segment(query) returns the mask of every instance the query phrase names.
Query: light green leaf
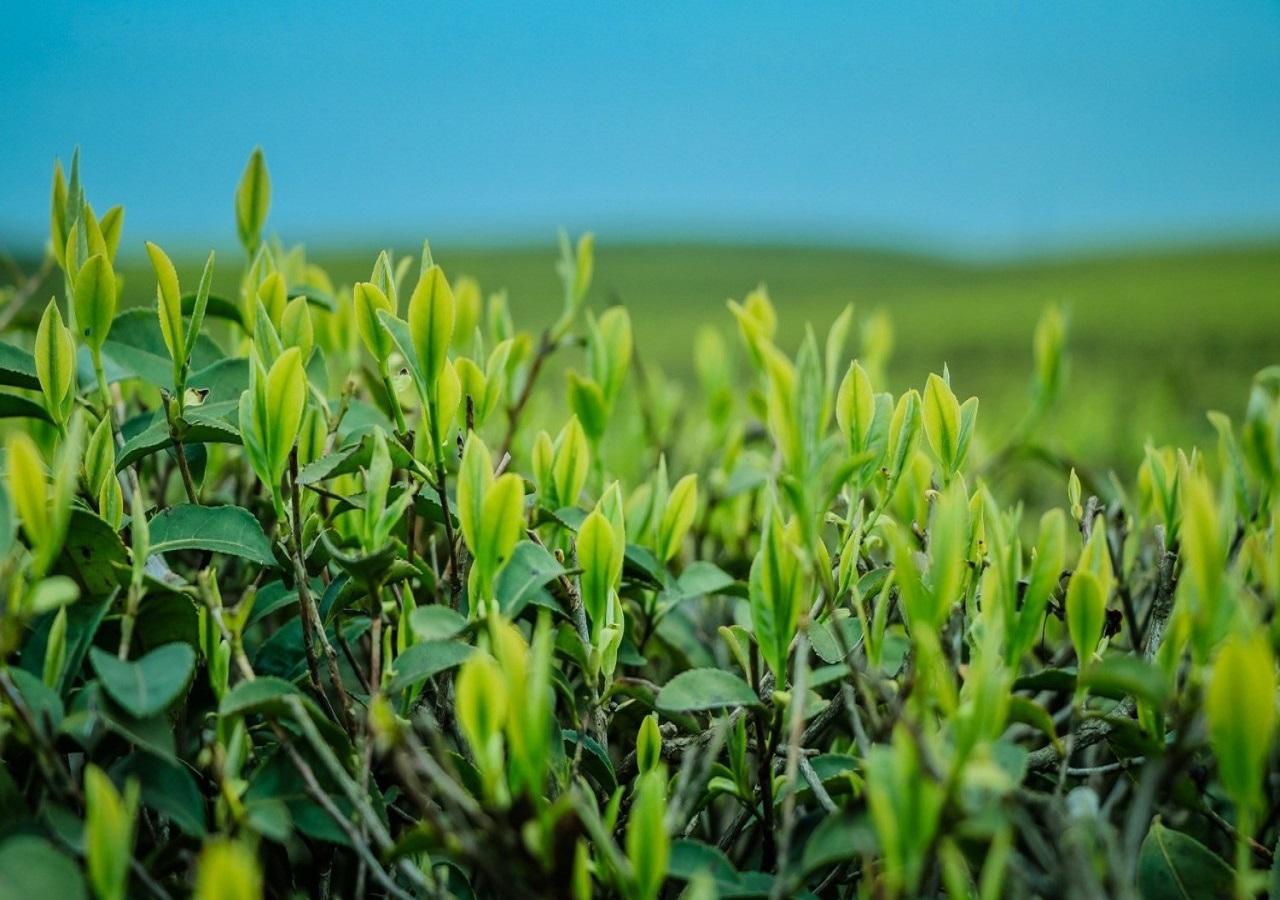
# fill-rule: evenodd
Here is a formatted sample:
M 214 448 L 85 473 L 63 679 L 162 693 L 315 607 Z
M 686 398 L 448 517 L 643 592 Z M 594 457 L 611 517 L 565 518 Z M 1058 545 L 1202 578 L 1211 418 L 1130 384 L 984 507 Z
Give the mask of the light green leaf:
M 423 273 L 411 296 L 406 317 L 421 370 L 428 387 L 434 385 L 444 366 L 453 331 L 456 304 L 451 288 L 441 268 L 433 264 Z
M 392 302 L 376 285 L 366 282 L 356 284 L 353 290 L 353 297 L 356 327 L 365 346 L 371 354 L 380 364 L 384 364 L 392 349 L 391 339 L 379 319 L 378 314 L 381 311 L 393 317 L 396 311 Z
M 70 332 L 66 327 L 55 301 L 51 299 L 42 316 L 36 333 L 34 356 L 39 383 L 45 399 L 46 409 L 55 422 L 64 425 L 70 416 L 75 395 L 76 362 L 74 341 Z
M 697 475 L 689 474 L 680 479 L 670 493 L 658 530 L 658 554 L 661 561 L 666 562 L 676 555 L 697 514 L 698 494 Z
M 483 519 L 483 503 L 493 481 L 492 460 L 487 447 L 481 438 L 473 432 L 468 436 L 464 449 L 457 482 L 457 500 L 459 524 L 465 541 L 473 553 L 477 553 L 480 543 L 480 532 Z
M 577 562 L 582 569 L 581 582 L 581 597 L 592 626 L 601 627 L 606 621 L 613 583 L 610 573 L 611 562 L 614 552 L 614 535 L 610 523 L 600 511 L 596 510 L 587 516 L 579 529 L 576 542 Z
M 160 328 L 176 374 L 186 362 L 186 343 L 184 337 L 184 325 L 180 287 L 175 267 L 163 250 L 152 242 L 146 242 L 146 248 L 157 277 L 157 300 Z
M 777 508 L 769 508 L 761 532 L 761 547 L 752 564 L 749 580 L 749 594 L 752 624 L 763 658 L 773 672 L 779 686 L 785 683 L 790 643 L 795 634 L 803 603 L 800 562 L 794 544 L 786 537 Z
M 1264 769 L 1275 733 L 1276 721 L 1276 679 L 1274 658 L 1265 631 L 1254 630 L 1250 635 L 1232 635 L 1225 640 L 1215 659 L 1205 698 L 1205 713 L 1208 725 L 1210 744 L 1219 763 L 1219 777 L 1235 804 L 1251 809 L 1258 803 Z
M 193 896 L 193 900 L 261 900 L 263 893 L 263 877 L 253 850 L 245 843 L 221 837 L 206 844 L 199 858 Z
M 258 147 L 253 151 L 240 180 L 235 197 L 235 208 L 238 236 L 243 247 L 251 256 L 257 248 L 269 209 L 271 186 L 262 150 Z
M 665 880 L 671 841 L 664 824 L 667 806 L 666 789 L 667 779 L 665 771 L 654 769 L 637 778 L 635 797 L 627 824 L 626 849 L 636 886 L 634 895 L 637 900 L 655 900 Z
M 9 494 L 17 514 L 18 521 L 33 547 L 48 539 L 50 517 L 47 503 L 48 479 L 45 466 L 35 443 L 25 431 L 12 431 L 6 440 L 6 459 Z
M 603 436 L 607 422 L 608 411 L 603 393 L 599 385 L 589 378 L 584 378 L 572 370 L 567 372 L 569 403 L 576 417 L 581 424 L 585 433 L 593 444 L 598 444 Z
M 103 254 L 95 254 L 89 258 L 77 275 L 74 291 L 76 321 L 80 334 L 88 345 L 100 350 L 107 336 L 116 313 L 117 299 L 117 289 L 116 276 L 108 259 Z
M 949 385 L 938 375 L 930 374 L 923 396 L 923 419 L 926 436 L 933 452 L 948 474 L 954 473 L 960 438 L 960 408 L 957 400 Z
M 1071 578 L 1066 595 L 1065 612 L 1070 637 L 1081 669 L 1088 667 L 1092 661 L 1105 624 L 1106 603 L 1097 577 L 1090 571 L 1077 569 Z
M 265 402 L 266 430 L 262 435 L 268 464 L 275 480 L 279 481 L 298 435 L 307 399 L 307 383 L 300 352 L 295 346 L 283 352 L 268 371 L 265 388 Z
M 131 782 L 122 797 L 102 769 L 91 764 L 85 769 L 84 788 L 86 810 L 84 840 L 90 881 L 99 900 L 124 900 L 127 892 L 134 837 L 134 828 L 138 802 L 138 788 L 136 782 Z

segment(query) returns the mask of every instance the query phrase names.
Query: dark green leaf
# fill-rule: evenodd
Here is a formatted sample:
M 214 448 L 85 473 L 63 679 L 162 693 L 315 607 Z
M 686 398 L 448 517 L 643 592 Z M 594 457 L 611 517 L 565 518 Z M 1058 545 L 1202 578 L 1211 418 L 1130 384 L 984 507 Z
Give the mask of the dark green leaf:
M 875 833 L 865 815 L 845 811 L 826 817 L 813 831 L 805 845 L 802 858 L 802 870 L 807 873 L 856 858 L 863 853 L 875 853 L 877 849 Z
M 128 582 L 129 559 L 123 542 L 111 525 L 94 513 L 78 506 L 73 506 L 67 536 L 57 566 L 57 571 L 72 577 L 88 596 L 105 596 Z
M 688 670 L 677 675 L 662 688 L 656 700 L 656 707 L 665 712 L 679 713 L 758 705 L 759 701 L 755 693 L 747 683 L 732 673 L 718 669 L 704 668 Z
M 159 553 L 195 549 L 238 556 L 272 568 L 277 564 L 270 543 L 259 521 L 248 510 L 234 506 L 207 507 L 194 504 L 180 504 L 164 511 L 150 521 L 151 553 Z
M 157 387 L 173 390 L 173 366 L 154 309 L 138 308 L 125 311 L 116 316 L 102 351 L 104 372 L 109 382 L 138 378 Z M 196 342 L 191 361 L 191 369 L 199 370 L 226 358 L 226 354 L 208 335 L 201 335 Z
M 409 686 L 457 666 L 467 659 L 475 651 L 473 647 L 456 641 L 444 640 L 428 640 L 411 646 L 393 662 L 394 675 L 386 688 L 387 693 L 397 693 Z
M 295 699 L 302 704 L 304 710 L 326 740 L 344 756 L 350 750 L 350 742 L 345 732 L 324 714 L 314 702 L 291 683 L 280 678 L 267 676 L 261 676 L 251 681 L 242 681 L 224 696 L 219 707 L 219 715 L 226 718 L 233 718 L 250 714 L 257 714 L 277 720 L 294 718 L 291 701 Z
M 210 404 L 230 401 L 238 404 L 239 397 L 249 386 L 249 367 L 247 358 L 228 358 L 220 360 L 191 374 L 188 379 L 188 388 L 206 391 L 205 403 Z
M 624 558 L 624 576 L 631 581 L 642 583 L 654 588 L 663 589 L 670 589 L 674 580 L 649 549 L 635 544 L 626 544 Z M 566 510 L 560 510 L 557 515 L 563 514 Z
M 340 475 L 353 473 L 369 466 L 372 454 L 373 441 L 370 435 L 366 433 L 360 435 L 359 439 L 309 463 L 299 471 L 299 485 L 312 485 Z M 393 467 L 405 467 L 408 463 L 408 455 L 402 446 L 396 441 L 387 441 Z
M 454 637 L 466 629 L 467 621 L 463 616 L 451 608 L 437 604 L 415 608 L 410 617 L 411 628 L 416 641 L 446 640 Z
M 545 598 L 540 605 L 556 605 L 543 587 L 568 572 L 546 548 L 531 541 L 521 541 L 516 546 L 509 561 L 498 574 L 494 583 L 494 592 L 503 614 L 515 619 L 529 603 Z
M 40 403 L 25 397 L 4 392 L 0 392 L 0 419 L 11 418 L 28 418 L 46 421 L 52 421 L 44 407 Z
M 87 897 L 85 881 L 76 862 L 58 850 L 47 840 L 31 835 L 21 834 L 10 838 L 0 845 L 0 897 L 16 900 L 23 898 L 49 898 L 53 900 L 79 900 Z
M 220 716 L 229 718 L 254 713 L 280 717 L 288 714 L 285 698 L 291 696 L 303 696 L 295 685 L 282 679 L 266 676 L 261 676 L 251 681 L 242 681 L 224 696 L 218 710 Z
M 240 308 L 235 302 L 222 296 L 210 293 L 207 298 L 207 304 L 204 316 L 224 319 L 239 325 L 243 324 Z M 183 293 L 181 299 L 182 311 L 185 316 L 191 316 L 194 310 L 197 296 L 195 292 Z
M 842 662 L 846 654 L 856 646 L 861 637 L 861 623 L 855 616 L 844 616 L 819 623 L 810 628 L 809 635 L 812 647 L 816 655 L 825 663 L 834 664 Z
M 1076 685 L 1076 674 L 1075 669 L 1047 668 L 1016 679 L 1013 686 L 1014 690 L 1023 690 L 1040 691 L 1047 690 L 1067 693 L 1074 692 Z
M 192 445 L 203 443 L 222 443 L 239 444 L 241 440 L 237 425 L 232 421 L 237 415 L 237 403 L 233 400 L 188 408 L 181 419 L 176 423 L 179 436 L 190 451 Z M 173 446 L 169 425 L 162 416 L 157 415 L 154 421 L 142 431 L 128 439 L 119 452 L 116 464 L 117 472 L 149 455 Z
M 692 839 L 678 839 L 671 844 L 667 873 L 670 877 L 687 882 L 699 872 L 706 872 L 718 883 L 734 885 L 738 882 L 738 873 L 726 855 L 718 848 Z
M 185 833 L 196 838 L 203 838 L 207 831 L 204 799 L 192 774 L 184 765 L 142 753 L 135 753 L 117 762 L 111 771 L 113 781 L 122 786 L 131 777 L 139 782 L 143 803 L 166 816 Z
M 1169 898 L 1199 898 L 1232 896 L 1234 888 L 1234 872 L 1220 857 L 1186 834 L 1166 828 L 1157 817 L 1152 823 L 1140 850 L 1138 864 L 1138 885 L 1141 896 L 1147 900 L 1165 900 Z
M 39 390 L 39 383 L 33 353 L 5 342 L 0 342 L 0 384 L 10 386 Z
M 126 661 L 95 647 L 90 650 L 90 661 L 108 695 L 128 713 L 138 719 L 147 718 L 163 711 L 181 695 L 189 683 L 195 665 L 195 652 L 186 643 L 172 643 L 160 647 L 136 661 Z
M 114 702 L 96 679 L 87 684 L 84 689 L 77 693 L 62 729 L 85 743 L 92 734 L 97 723 L 139 748 L 157 757 L 176 762 L 176 742 L 173 729 L 164 713 L 140 719 L 130 716 L 128 712 Z
M 23 669 L 10 668 L 9 673 L 32 717 L 40 728 L 48 734 L 54 734 L 59 728 L 64 718 L 64 708 L 61 698 L 48 687 L 44 683 L 40 678 Z
M 737 584 L 734 578 L 711 562 L 699 560 L 690 563 L 674 582 L 667 581 L 668 586 L 661 596 L 659 603 L 663 611 L 681 602 L 701 597 L 726 592 Z M 665 570 L 662 575 L 666 576 Z
M 595 739 L 588 735 L 581 738 L 581 743 L 584 751 L 582 758 L 584 771 L 601 787 L 606 794 L 611 794 L 617 787 L 616 775 L 608 754 Z M 573 757 L 579 740 L 579 733 L 571 729 L 563 729 L 562 735 L 567 755 Z
M 1052 717 L 1044 707 L 1025 697 L 1014 696 L 1009 699 L 1008 719 L 1012 722 L 1017 722 L 1031 726 L 1038 729 L 1048 737 L 1052 743 L 1061 753 L 1062 745 L 1058 737 Z
M 1089 666 L 1080 677 L 1080 682 L 1095 694 L 1114 697 L 1129 695 L 1157 707 L 1164 705 L 1168 695 L 1168 686 L 1162 671 L 1155 665 L 1138 656 L 1128 655 L 1110 655 Z
M 199 641 L 199 615 L 195 604 L 190 596 L 183 593 L 153 591 L 145 595 L 140 606 L 134 634 L 140 649 L 149 650 L 177 642 L 197 646 Z

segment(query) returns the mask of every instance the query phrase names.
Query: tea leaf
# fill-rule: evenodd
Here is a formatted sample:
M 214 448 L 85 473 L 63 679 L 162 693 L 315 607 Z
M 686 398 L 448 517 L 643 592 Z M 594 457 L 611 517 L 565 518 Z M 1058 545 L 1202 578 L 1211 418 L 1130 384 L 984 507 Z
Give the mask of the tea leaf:
M 77 325 L 87 344 L 100 351 L 116 314 L 117 296 L 116 276 L 107 258 L 100 253 L 90 257 L 77 275 L 74 296 Z
M 143 719 L 164 711 L 184 692 L 191 679 L 195 662 L 195 653 L 186 643 L 171 643 L 158 648 L 135 661 L 122 660 L 95 647 L 90 650 L 91 662 L 109 696 L 135 718 Z
M 173 264 L 167 255 L 155 244 L 148 242 L 146 248 L 157 278 L 157 299 L 160 329 L 175 371 L 175 386 L 180 382 L 176 373 L 187 363 L 181 295 L 177 274 Z
M 237 229 L 241 244 L 251 256 L 257 248 L 269 208 L 271 187 L 262 149 L 258 146 L 251 154 L 236 191 L 235 206 Z
M 35 365 L 46 408 L 51 418 L 60 425 L 65 425 L 70 416 L 75 397 L 75 346 L 70 331 L 66 328 L 55 301 L 50 300 L 40 321 L 35 338 Z
M 150 553 L 160 554 L 184 550 L 201 550 L 235 556 L 266 566 L 277 565 L 271 549 L 271 543 L 263 531 L 261 523 L 248 510 L 233 506 L 201 506 L 193 504 L 177 504 L 150 519 Z
M 434 385 L 444 366 L 453 332 L 456 305 L 451 288 L 440 266 L 431 266 L 422 275 L 410 298 L 407 314 L 407 320 L 421 370 L 428 386 Z
M 1142 897 L 1151 900 L 1158 898 L 1192 898 L 1230 895 L 1234 889 L 1234 873 L 1227 864 L 1196 840 L 1185 834 L 1165 827 L 1157 817 L 1153 822 L 1141 846 L 1138 861 L 1138 886 Z
M 723 709 L 741 706 L 753 707 L 759 705 L 759 699 L 751 688 L 740 678 L 732 673 L 717 669 L 691 669 L 678 674 L 663 686 L 655 702 L 657 708 L 667 713 L 697 712 Z

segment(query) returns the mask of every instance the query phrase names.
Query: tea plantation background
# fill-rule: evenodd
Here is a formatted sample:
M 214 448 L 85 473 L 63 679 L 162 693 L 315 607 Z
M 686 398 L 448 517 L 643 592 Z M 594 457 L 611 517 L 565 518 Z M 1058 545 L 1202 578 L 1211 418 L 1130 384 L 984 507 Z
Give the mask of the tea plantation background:
M 1239 419 L 1245 398 L 1239 387 L 1280 355 L 1280 242 L 1116 248 L 1083 253 L 990 261 L 859 247 L 613 242 L 601 234 L 592 303 L 625 303 L 632 313 L 639 357 L 681 382 L 692 383 L 693 335 L 698 326 L 713 324 L 730 333 L 724 303 L 763 283 L 781 311 L 779 344 L 795 347 L 807 322 L 821 328 L 851 301 L 863 322 L 873 311 L 887 312 L 895 337 L 888 371 L 895 388 L 916 385 L 945 361 L 960 391 L 981 396 L 988 435 L 1014 423 L 1025 407 L 1033 325 L 1047 304 L 1058 304 L 1067 313 L 1071 361 L 1067 389 L 1049 428 L 1063 452 L 1083 464 L 1113 466 L 1127 478 L 1141 460 L 1144 443 L 1206 445 L 1214 434 L 1202 411 L 1217 408 Z M 561 300 L 554 265 L 554 235 L 544 245 L 478 247 L 433 244 L 450 274 L 476 277 L 486 293 L 506 288 L 517 324 L 529 328 L 552 317 Z M 309 252 L 339 285 L 365 280 L 375 252 L 320 247 Z M 145 259 L 123 247 L 124 304 L 150 302 L 151 275 Z M 204 259 L 176 258 L 183 283 L 196 283 Z M 221 270 L 214 289 L 234 293 L 235 271 Z

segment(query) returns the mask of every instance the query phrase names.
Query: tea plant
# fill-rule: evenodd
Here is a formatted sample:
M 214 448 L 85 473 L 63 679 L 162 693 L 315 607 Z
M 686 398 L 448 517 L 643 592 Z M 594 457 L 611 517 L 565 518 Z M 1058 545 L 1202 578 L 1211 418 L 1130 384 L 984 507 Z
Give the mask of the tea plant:
M 696 335 L 697 391 L 688 392 L 640 360 L 626 308 L 590 308 L 593 239 L 561 240 L 562 313 L 538 332 L 517 329 L 507 296 L 446 275 L 425 244 L 420 256 L 377 255 L 367 281 L 339 288 L 297 248 L 264 237 L 271 187 L 261 152 L 253 153 L 234 199 L 241 260 L 208 259 L 198 280 L 184 279 L 159 244 L 145 243 L 155 286 L 123 284 L 116 267 L 125 216 L 87 203 L 77 160 L 54 174 L 49 262 L 63 276 L 62 300 L 35 295 L 39 275 L 5 292 L 0 368 L 6 490 L 0 490 L 0 741 L 0 895 L 19 897 L 552 897 L 1253 896 L 1265 889 L 1280 829 L 1280 788 L 1273 757 L 1280 574 L 1280 367 L 1257 375 L 1242 423 L 1212 412 L 1219 443 L 1207 451 L 1150 446 L 1135 478 L 1104 477 L 1046 451 L 1045 424 L 1065 386 L 1064 317 L 1049 309 L 1035 333 L 1031 404 L 1016 430 L 985 434 L 976 397 L 960 402 L 945 366 L 919 389 L 887 390 L 888 322 L 868 319 L 851 362 L 852 308 L 789 355 L 774 342 L 778 311 L 761 288 L 729 306 L 736 339 L 713 325 Z M 1018 467 L 1041 483 L 1030 503 L 1000 491 Z M 230 267 L 239 288 L 220 295 L 213 284 Z

